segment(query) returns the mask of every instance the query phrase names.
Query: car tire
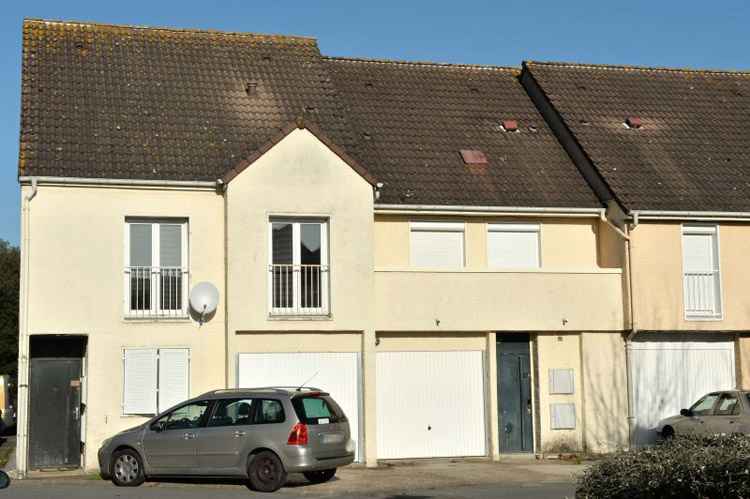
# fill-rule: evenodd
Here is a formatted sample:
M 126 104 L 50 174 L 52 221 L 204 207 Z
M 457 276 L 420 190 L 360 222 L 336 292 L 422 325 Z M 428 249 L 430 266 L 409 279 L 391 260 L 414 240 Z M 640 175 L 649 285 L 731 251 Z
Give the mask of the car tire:
M 675 435 L 674 429 L 670 426 L 665 426 L 662 430 L 661 435 L 662 437 L 665 441 L 673 439 Z
M 333 469 L 315 471 L 303 472 L 303 474 L 307 480 L 314 484 L 318 484 L 326 482 L 330 480 L 335 476 L 337 469 L 335 468 Z
M 262 451 L 252 455 L 248 465 L 248 476 L 251 489 L 261 492 L 274 492 L 282 487 L 286 482 L 287 474 L 282 463 L 276 454 L 270 451 Z
M 145 480 L 145 476 L 142 459 L 138 453 L 131 449 L 124 449 L 114 453 L 112 459 L 111 480 L 116 486 L 125 487 L 133 487 L 141 485 Z

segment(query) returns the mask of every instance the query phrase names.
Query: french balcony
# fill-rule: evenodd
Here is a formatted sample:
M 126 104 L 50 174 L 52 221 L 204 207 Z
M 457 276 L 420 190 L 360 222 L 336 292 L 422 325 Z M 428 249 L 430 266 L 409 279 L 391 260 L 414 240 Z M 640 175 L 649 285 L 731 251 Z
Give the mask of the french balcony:
M 173 317 L 178 318 L 187 316 L 188 270 L 182 267 L 127 266 L 124 270 L 125 302 L 125 317 L 130 318 L 150 318 Z
M 269 275 L 269 291 L 270 313 L 271 317 L 288 317 L 325 316 L 329 315 L 329 269 L 327 265 L 307 265 L 273 264 L 268 267 Z

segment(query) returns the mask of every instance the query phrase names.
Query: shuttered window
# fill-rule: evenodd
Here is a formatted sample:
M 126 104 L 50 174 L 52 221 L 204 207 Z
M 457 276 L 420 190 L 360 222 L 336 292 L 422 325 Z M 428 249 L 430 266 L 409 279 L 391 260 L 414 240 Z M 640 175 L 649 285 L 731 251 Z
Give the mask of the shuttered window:
M 550 425 L 552 430 L 575 429 L 576 427 L 576 415 L 575 404 L 571 403 L 554 403 L 550 405 Z
M 124 368 L 123 401 L 123 414 L 130 415 L 151 415 L 161 412 L 174 405 L 187 399 L 189 395 L 189 349 L 181 348 L 128 348 L 123 350 Z
M 722 313 L 719 258 L 718 251 L 718 233 L 717 226 L 683 225 L 682 245 L 683 251 L 683 277 L 685 318 L 720 318 Z
M 412 222 L 410 226 L 411 232 L 410 241 L 411 245 L 410 254 L 411 265 L 414 267 L 440 269 L 460 269 L 464 267 L 464 223 L 430 222 Z
M 537 224 L 488 224 L 487 249 L 488 265 L 492 268 L 540 268 L 539 243 L 540 226 Z

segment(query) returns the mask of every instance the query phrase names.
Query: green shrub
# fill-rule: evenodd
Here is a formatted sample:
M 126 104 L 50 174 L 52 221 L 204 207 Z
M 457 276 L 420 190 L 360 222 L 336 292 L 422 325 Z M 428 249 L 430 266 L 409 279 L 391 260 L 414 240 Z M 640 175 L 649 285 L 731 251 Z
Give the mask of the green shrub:
M 725 498 L 750 499 L 750 435 L 725 435 L 721 436 L 682 436 L 643 450 L 621 452 L 596 463 L 586 470 L 579 480 L 576 497 L 591 499 L 609 498 L 616 499 L 653 498 Z

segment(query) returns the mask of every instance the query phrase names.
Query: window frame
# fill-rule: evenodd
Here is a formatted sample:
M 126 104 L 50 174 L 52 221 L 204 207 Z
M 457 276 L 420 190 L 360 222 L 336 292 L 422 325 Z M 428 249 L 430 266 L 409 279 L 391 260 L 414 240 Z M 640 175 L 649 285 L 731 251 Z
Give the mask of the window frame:
M 681 256 L 681 268 L 683 317 L 685 321 L 721 321 L 724 317 L 724 306 L 725 300 L 721 267 L 720 228 L 719 224 L 683 223 L 680 228 Z M 708 235 L 712 237 L 713 265 L 714 269 L 712 271 L 716 277 L 715 303 L 715 310 L 711 313 L 701 313 L 689 312 L 687 307 L 686 276 L 687 272 L 685 258 L 685 235 Z
M 331 221 L 330 217 L 318 216 L 278 216 L 270 215 L 267 221 L 268 256 L 267 289 L 267 316 L 272 319 L 316 316 L 325 317 L 330 317 L 331 311 L 330 281 L 331 277 L 330 264 L 330 229 Z M 293 270 L 301 267 L 301 226 L 305 224 L 316 224 L 320 226 L 320 239 L 321 243 L 320 256 L 320 297 L 321 307 L 302 307 L 302 286 L 299 273 Z M 292 225 L 292 246 L 293 292 L 292 307 L 274 307 L 273 248 L 273 223 L 286 223 Z
M 123 315 L 125 319 L 185 319 L 189 317 L 188 312 L 190 281 L 189 240 L 189 219 L 178 217 L 125 217 L 124 221 L 123 282 Z M 162 274 L 151 272 L 150 295 L 151 307 L 146 310 L 132 309 L 131 304 L 131 236 L 131 225 L 151 225 L 151 268 L 161 268 L 160 262 L 161 258 L 160 250 L 161 246 L 160 229 L 162 225 L 179 225 L 181 229 L 181 299 L 180 309 L 161 309 L 161 280 L 157 277 Z
M 142 416 L 153 417 L 159 415 L 171 406 L 160 408 L 160 367 L 161 357 L 160 352 L 163 350 L 185 350 L 187 354 L 186 397 L 190 399 L 191 387 L 192 353 L 190 347 L 182 346 L 147 347 L 143 346 L 139 347 L 122 347 L 122 375 L 121 390 L 122 394 L 121 399 L 121 415 L 125 417 L 138 417 Z M 126 391 L 125 387 L 127 374 L 126 365 L 126 350 L 152 350 L 156 352 L 156 368 L 155 389 L 153 395 L 155 399 L 155 412 L 128 412 L 125 407 L 126 397 Z M 175 409 L 180 408 L 177 405 Z
M 466 222 L 417 220 L 413 220 L 409 222 L 409 267 L 417 269 L 431 271 L 437 270 L 447 272 L 463 271 L 467 267 L 466 228 Z M 445 267 L 425 266 L 416 264 L 414 257 L 415 256 L 413 234 L 416 232 L 441 233 L 461 233 L 461 246 L 460 265 L 457 267 Z
M 486 224 L 486 231 L 485 235 L 486 243 L 486 254 L 487 268 L 495 270 L 534 270 L 542 268 L 542 224 L 534 222 L 491 222 Z M 490 243 L 490 234 L 494 232 L 497 233 L 531 233 L 536 234 L 536 265 L 532 266 L 495 266 L 491 264 Z

